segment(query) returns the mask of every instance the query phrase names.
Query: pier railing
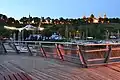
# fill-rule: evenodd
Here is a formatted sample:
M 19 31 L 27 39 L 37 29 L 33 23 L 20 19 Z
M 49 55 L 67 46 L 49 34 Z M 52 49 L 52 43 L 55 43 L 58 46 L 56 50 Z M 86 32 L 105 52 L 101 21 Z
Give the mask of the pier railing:
M 39 56 L 47 58 L 53 58 L 58 59 L 64 61 L 68 61 L 74 63 L 83 65 L 84 67 L 96 65 L 104 65 L 114 63 L 118 63 L 120 60 L 120 44 L 116 43 L 112 44 L 80 44 L 64 42 L 51 42 L 35 41 L 9 41 L 5 42 L 1 42 L 0 45 L 0 54 L 5 54 L 12 55 L 10 54 L 26 55 L 35 56 Z

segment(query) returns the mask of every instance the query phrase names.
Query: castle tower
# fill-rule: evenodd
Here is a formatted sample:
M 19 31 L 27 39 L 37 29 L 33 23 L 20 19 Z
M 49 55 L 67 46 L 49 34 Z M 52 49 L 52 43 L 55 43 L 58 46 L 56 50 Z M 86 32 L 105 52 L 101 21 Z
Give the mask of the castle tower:
M 104 18 L 107 18 L 106 14 L 104 14 Z

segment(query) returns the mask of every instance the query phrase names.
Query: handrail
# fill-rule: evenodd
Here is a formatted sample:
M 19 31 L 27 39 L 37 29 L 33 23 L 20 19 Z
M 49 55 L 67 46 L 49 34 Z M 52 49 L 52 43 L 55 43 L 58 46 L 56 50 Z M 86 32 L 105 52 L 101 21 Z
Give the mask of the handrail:
M 13 42 L 16 43 L 26 43 L 24 42 L 29 43 L 41 43 L 46 44 L 44 43 L 49 44 L 65 44 L 72 45 L 76 45 L 89 46 L 99 46 L 112 45 L 120 45 L 120 43 L 111 43 L 99 44 L 83 44 L 85 43 L 81 44 L 69 42 L 57 42 L 45 41 L 6 41 L 9 43 Z
M 27 49 L 30 55 L 32 56 L 34 53 L 33 54 L 34 50 L 32 53 L 32 49 L 34 49 L 40 53 L 38 54 L 42 54 L 44 58 L 45 56 L 46 58 L 49 57 L 50 54 L 48 54 L 47 49 L 49 52 L 48 48 L 56 50 L 57 52 L 54 53 L 57 54 L 60 59 L 64 60 L 66 59 L 64 59 L 65 57 L 66 56 L 71 57 L 72 60 L 72 58 L 74 59 L 74 56 L 72 55 L 66 55 L 68 54 L 74 54 L 75 56 L 77 55 L 79 56 L 75 57 L 76 58 L 78 58 L 81 63 L 81 64 L 87 66 L 91 60 L 92 61 L 104 60 L 103 64 L 104 63 L 109 63 L 107 62 L 111 59 L 115 59 L 116 58 L 112 58 L 111 55 L 112 52 L 115 51 L 119 50 L 120 52 L 120 43 L 111 43 L 107 44 L 109 43 L 103 44 L 80 44 L 68 42 L 57 42 L 41 41 L 10 41 L 6 42 L 3 42 L 3 45 L 1 46 L 7 45 L 9 45 L 5 43 L 9 43 L 13 44 L 14 48 L 15 46 L 15 50 L 17 53 L 21 53 L 20 52 L 18 49 L 19 44 L 22 47 L 24 46 L 28 48 Z M 97 54 L 94 55 L 98 55 L 97 52 L 100 52 L 98 53 L 102 54 L 102 58 L 100 59 L 98 59 L 92 55 L 90 54 L 95 53 Z M 88 59 L 88 54 L 92 56 L 92 58 L 90 56 Z M 95 59 L 92 59 L 93 57 Z M 32 46 L 33 48 L 30 47 Z M 18 44 L 16 44 L 17 42 Z M 71 53 L 68 53 L 69 52 Z M 104 55 L 106 56 L 103 56 Z

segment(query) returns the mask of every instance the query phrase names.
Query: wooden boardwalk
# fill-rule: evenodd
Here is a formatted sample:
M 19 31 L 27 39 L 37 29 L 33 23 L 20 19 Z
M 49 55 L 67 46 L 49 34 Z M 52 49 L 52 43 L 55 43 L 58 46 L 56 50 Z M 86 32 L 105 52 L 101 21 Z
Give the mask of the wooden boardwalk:
M 80 65 L 78 65 L 66 62 L 56 60 L 47 58 L 35 57 L 26 56 L 14 55 L 0 55 L 0 80 L 119 80 L 120 78 L 120 64 L 114 64 L 105 66 L 101 66 L 86 68 L 81 68 Z

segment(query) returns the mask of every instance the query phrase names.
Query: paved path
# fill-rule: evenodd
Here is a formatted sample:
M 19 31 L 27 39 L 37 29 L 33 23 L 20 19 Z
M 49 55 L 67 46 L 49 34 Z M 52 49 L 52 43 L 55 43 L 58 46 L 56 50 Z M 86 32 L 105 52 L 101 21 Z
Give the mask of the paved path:
M 26 73 L 34 80 L 119 80 L 120 78 L 120 64 L 109 65 L 107 66 L 103 66 L 88 68 L 82 68 L 78 65 L 77 65 L 70 63 L 56 60 L 52 59 L 47 59 L 39 57 L 22 56 L 16 55 L 0 55 L 0 74 L 6 75 L 8 74 L 15 73 L 19 72 Z M 24 80 L 28 80 L 27 78 Z M 1 78 L 0 80 L 2 80 Z M 13 80 L 12 78 L 11 80 Z

